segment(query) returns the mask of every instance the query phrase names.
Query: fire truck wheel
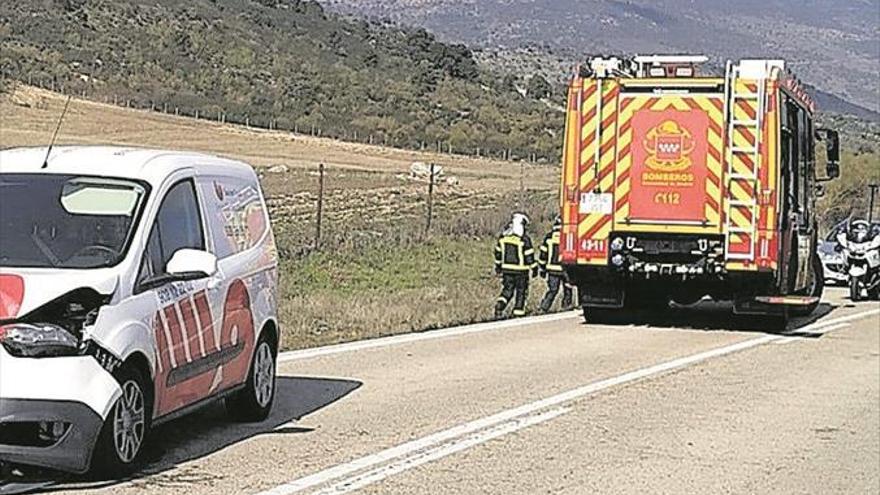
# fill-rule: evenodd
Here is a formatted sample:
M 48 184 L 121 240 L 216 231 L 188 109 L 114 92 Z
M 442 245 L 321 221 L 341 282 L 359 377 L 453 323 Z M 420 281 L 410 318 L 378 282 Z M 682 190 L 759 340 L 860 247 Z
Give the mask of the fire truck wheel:
M 619 318 L 621 310 L 617 309 L 582 306 L 582 310 L 583 318 L 585 323 L 611 323 L 615 321 L 615 317 Z
M 802 308 L 792 310 L 792 313 L 797 316 L 806 316 L 811 314 L 819 307 L 824 290 L 825 281 L 824 278 L 824 270 L 821 261 L 817 256 L 813 256 L 812 262 L 813 266 L 813 280 L 809 288 L 802 294 L 813 297 L 818 298 L 816 302 Z
M 667 295 L 654 292 L 639 291 L 630 291 L 626 296 L 624 306 L 626 310 L 640 311 L 652 313 L 657 313 L 669 310 L 670 299 Z

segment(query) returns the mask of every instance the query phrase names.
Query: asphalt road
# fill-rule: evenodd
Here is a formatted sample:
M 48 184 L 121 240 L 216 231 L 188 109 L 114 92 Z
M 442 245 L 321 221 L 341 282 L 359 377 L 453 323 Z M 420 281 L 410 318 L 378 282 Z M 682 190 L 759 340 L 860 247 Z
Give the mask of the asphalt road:
M 159 428 L 149 452 L 147 469 L 130 480 L 64 483 L 52 489 L 102 494 L 333 493 L 403 494 L 766 493 L 880 494 L 880 303 L 849 304 L 840 290 L 831 290 L 817 317 L 795 323 L 784 336 L 768 332 L 762 319 L 733 317 L 724 306 L 674 310 L 660 318 L 632 315 L 621 321 L 585 325 L 575 313 L 532 318 L 287 354 L 280 365 L 279 396 L 271 421 L 255 425 L 228 424 L 220 406 Z

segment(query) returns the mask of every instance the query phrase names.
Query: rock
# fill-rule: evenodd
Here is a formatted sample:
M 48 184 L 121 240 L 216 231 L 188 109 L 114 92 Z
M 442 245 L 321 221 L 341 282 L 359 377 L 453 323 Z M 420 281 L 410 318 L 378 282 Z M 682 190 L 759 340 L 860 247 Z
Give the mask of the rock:
M 449 186 L 455 186 L 459 185 L 460 181 L 457 177 L 451 176 L 446 179 L 446 184 Z
M 285 173 L 289 170 L 287 166 L 282 164 L 278 164 L 280 165 L 275 165 L 270 167 L 267 171 L 269 173 L 276 174 Z
M 413 162 L 410 168 L 410 177 L 414 179 L 428 180 L 431 175 L 431 165 L 423 162 Z M 438 165 L 434 165 L 433 174 L 435 179 L 440 178 L 443 174 L 443 167 Z

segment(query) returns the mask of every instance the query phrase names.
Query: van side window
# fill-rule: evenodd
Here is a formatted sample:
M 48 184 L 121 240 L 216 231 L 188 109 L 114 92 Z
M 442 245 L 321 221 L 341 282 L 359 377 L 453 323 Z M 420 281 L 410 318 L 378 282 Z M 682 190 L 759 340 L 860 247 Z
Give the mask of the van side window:
M 267 215 L 262 201 L 258 182 L 236 177 L 208 177 L 199 179 L 198 185 L 200 194 L 205 204 L 207 222 L 213 244 L 213 253 L 220 259 L 240 253 L 256 246 L 266 233 L 268 226 Z
M 201 217 L 194 185 L 192 180 L 185 180 L 173 186 L 168 192 L 162 201 L 148 240 L 138 280 L 139 283 L 151 277 L 165 273 L 166 266 L 175 252 L 180 249 L 187 248 L 205 250 L 205 241 Z

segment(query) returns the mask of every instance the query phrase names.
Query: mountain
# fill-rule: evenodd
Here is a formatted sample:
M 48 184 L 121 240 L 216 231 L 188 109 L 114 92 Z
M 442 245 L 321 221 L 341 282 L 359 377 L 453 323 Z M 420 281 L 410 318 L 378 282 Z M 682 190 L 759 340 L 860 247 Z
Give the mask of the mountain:
M 877 0 L 600 0 L 327 0 L 323 3 L 331 10 L 425 27 L 447 41 L 464 42 L 475 48 L 505 51 L 533 47 L 563 58 L 571 63 L 583 60 L 589 53 L 703 53 L 712 57 L 717 65 L 727 58 L 785 58 L 804 81 L 836 97 L 876 113 L 880 108 L 880 4 Z
M 25 2 L 0 2 L 0 79 L 27 81 L 98 99 L 121 100 L 141 108 L 172 108 L 189 115 L 214 116 L 225 114 L 226 121 L 319 133 L 323 135 L 414 148 L 439 146 L 459 152 L 521 156 L 535 155 L 553 160 L 559 155 L 560 130 L 564 119 L 559 111 L 538 98 L 523 94 L 495 74 L 479 67 L 471 51 L 463 45 L 440 42 L 425 30 L 343 18 L 308 0 L 36 0 Z

